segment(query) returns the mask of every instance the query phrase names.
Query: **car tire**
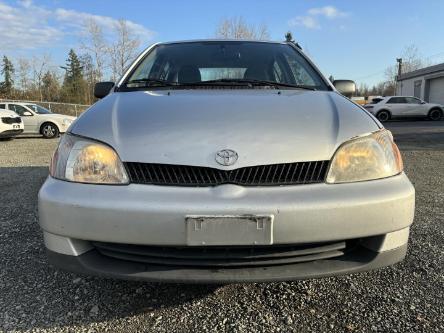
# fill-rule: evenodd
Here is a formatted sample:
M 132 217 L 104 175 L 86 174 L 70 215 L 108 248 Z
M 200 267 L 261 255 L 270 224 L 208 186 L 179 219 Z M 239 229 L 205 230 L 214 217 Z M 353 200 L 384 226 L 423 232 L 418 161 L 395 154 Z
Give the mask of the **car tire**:
M 389 112 L 384 110 L 385 111 L 382 111 L 378 112 L 377 116 L 376 116 L 379 121 L 381 122 L 385 122 L 389 120 L 390 120 L 391 117 Z
M 442 119 L 443 115 L 443 114 L 442 110 L 436 108 L 431 110 L 430 109 L 428 116 L 429 119 L 435 121 Z
M 44 138 L 49 139 L 54 138 L 59 136 L 59 130 L 57 126 L 55 124 L 51 123 L 45 123 L 41 126 L 41 130 L 40 131 Z

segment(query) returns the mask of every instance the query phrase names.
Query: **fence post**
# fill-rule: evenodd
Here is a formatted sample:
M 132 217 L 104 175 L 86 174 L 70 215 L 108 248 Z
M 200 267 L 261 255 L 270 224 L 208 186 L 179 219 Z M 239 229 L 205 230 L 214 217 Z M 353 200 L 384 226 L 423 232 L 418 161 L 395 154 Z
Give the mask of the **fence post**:
M 51 103 L 48 103 L 49 112 L 50 110 L 52 113 L 51 107 Z
M 77 113 L 77 104 L 75 104 L 75 110 L 76 118 L 78 116 Z

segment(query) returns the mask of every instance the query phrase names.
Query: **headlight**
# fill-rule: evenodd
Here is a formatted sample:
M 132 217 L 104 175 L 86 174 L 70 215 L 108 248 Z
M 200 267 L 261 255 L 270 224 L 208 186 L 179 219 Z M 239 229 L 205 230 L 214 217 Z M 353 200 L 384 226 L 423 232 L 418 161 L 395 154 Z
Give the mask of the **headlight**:
M 332 160 L 327 177 L 327 183 L 340 183 L 353 182 L 377 179 L 393 176 L 403 172 L 403 167 L 402 158 L 390 132 L 386 130 L 381 130 L 367 136 L 356 138 L 345 143 L 338 148 Z
M 65 126 L 69 126 L 73 121 L 72 119 L 66 118 L 64 120 L 63 118 L 63 123 Z
M 102 143 L 68 134 L 65 134 L 62 138 L 51 162 L 50 171 L 50 175 L 55 178 L 74 182 L 104 184 L 128 184 L 128 178 L 123 165 L 115 151 L 110 147 Z

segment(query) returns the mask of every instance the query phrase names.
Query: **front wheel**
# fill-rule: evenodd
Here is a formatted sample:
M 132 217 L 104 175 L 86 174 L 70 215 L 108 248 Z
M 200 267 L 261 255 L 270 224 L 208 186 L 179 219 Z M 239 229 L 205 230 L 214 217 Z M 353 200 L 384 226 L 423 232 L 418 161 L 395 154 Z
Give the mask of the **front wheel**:
M 382 111 L 377 114 L 377 119 L 381 122 L 385 122 L 389 120 L 390 118 L 390 113 L 387 111 Z
M 46 123 L 42 126 L 41 133 L 43 136 L 43 137 L 48 139 L 57 137 L 59 134 L 59 130 L 57 126 L 51 123 Z
M 430 111 L 428 116 L 430 120 L 436 121 L 441 119 L 443 116 L 443 112 L 441 110 L 437 109 L 434 109 Z

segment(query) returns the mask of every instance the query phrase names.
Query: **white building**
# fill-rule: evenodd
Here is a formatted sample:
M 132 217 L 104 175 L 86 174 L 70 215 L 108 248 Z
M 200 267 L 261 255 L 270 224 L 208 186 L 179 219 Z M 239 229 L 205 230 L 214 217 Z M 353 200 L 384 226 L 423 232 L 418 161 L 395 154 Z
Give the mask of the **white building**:
M 397 79 L 397 95 L 406 96 L 414 96 L 431 103 L 436 103 L 444 105 L 444 63 L 436 65 L 403 74 Z

